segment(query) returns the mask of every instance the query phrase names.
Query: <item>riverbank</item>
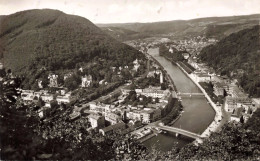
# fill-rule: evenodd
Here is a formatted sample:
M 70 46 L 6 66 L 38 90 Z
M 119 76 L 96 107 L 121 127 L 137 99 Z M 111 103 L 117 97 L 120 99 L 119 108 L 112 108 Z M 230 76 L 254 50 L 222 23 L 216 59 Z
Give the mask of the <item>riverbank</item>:
M 196 84 L 205 96 L 212 108 L 214 109 L 215 113 L 215 117 L 214 119 L 204 132 L 200 135 L 205 138 L 205 137 L 209 137 L 210 136 L 212 132 L 216 132 L 216 131 L 221 128 L 219 127 L 221 126 L 220 122 L 223 116 L 222 109 L 221 111 L 221 106 L 217 106 L 211 99 L 207 93 L 195 79 L 194 77 L 193 77 L 189 74 L 177 63 L 176 63 L 179 68 Z

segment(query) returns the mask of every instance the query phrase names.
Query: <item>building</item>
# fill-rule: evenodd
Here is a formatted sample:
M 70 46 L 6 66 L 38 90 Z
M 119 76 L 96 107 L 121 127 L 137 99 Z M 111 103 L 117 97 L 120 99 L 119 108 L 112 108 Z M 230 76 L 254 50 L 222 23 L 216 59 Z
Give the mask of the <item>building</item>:
M 84 87 L 89 87 L 91 84 L 93 80 L 91 75 L 86 76 L 82 77 L 82 82 L 81 86 Z
M 79 118 L 80 116 L 80 112 L 75 112 L 75 111 L 69 115 L 70 119 L 70 120 L 74 120 Z
M 253 103 L 256 108 L 260 108 L 260 98 L 252 98 Z
M 243 109 L 244 108 L 241 107 L 233 109 L 233 111 L 231 115 L 230 120 L 233 121 L 239 122 L 241 118 L 242 117 L 243 117 L 242 113 Z
M 213 89 L 214 89 L 213 93 L 217 96 L 224 96 L 225 86 L 225 84 L 217 82 L 217 83 L 214 84 Z
M 206 73 L 200 73 L 193 75 L 195 76 L 195 80 L 198 82 L 207 82 L 211 81 L 211 76 Z
M 225 102 L 225 109 L 227 112 L 231 112 L 235 109 L 242 105 L 249 106 L 253 105 L 252 104 L 252 100 L 251 99 L 242 97 L 243 98 L 236 98 L 228 96 L 227 95 Z
M 147 111 L 143 110 L 141 113 L 142 117 L 142 123 L 148 124 L 152 122 L 153 114 L 153 110 L 149 110 Z
M 138 59 L 137 58 L 134 62 L 133 60 L 133 64 L 134 66 L 133 68 L 136 72 L 140 66 Z
M 159 120 L 161 117 L 161 110 L 159 109 L 155 109 L 151 110 L 144 110 L 141 112 L 142 118 L 142 123 L 149 123 Z
M 125 129 L 126 129 L 126 127 L 125 123 L 121 122 L 113 125 L 111 125 L 110 126 L 100 129 L 99 128 L 99 132 L 103 134 L 104 135 L 109 134 L 115 132 L 119 132 Z
M 116 114 L 112 113 L 105 113 L 105 120 L 108 121 L 113 125 L 113 124 L 117 124 L 121 119 L 119 118 L 121 117 Z
M 72 73 L 69 73 L 65 74 L 63 78 L 64 80 L 64 81 L 68 78 L 72 76 Z
M 147 77 L 155 77 L 155 74 L 157 74 L 157 75 L 161 73 L 161 70 L 156 70 L 152 71 L 149 71 L 147 75 Z
M 43 80 L 38 80 L 38 86 L 41 90 L 43 88 L 42 81 Z
M 127 114 L 127 118 L 132 119 L 130 120 L 139 121 L 137 120 L 141 121 L 142 117 L 141 119 L 141 115 L 140 111 L 134 110 L 136 111 L 133 111 L 127 112 L 126 116 Z
M 121 89 L 121 91 L 123 95 L 126 95 L 132 90 L 128 89 Z
M 157 98 L 161 98 L 167 96 L 171 95 L 170 94 L 170 91 L 168 90 L 161 90 L 156 88 L 148 87 L 150 88 L 140 89 L 135 89 L 136 93 L 139 95 L 143 95 L 147 97 Z
M 97 129 L 105 127 L 105 120 L 104 116 L 100 116 L 95 114 L 90 114 L 88 117 L 90 123 L 92 128 L 99 128 Z
M 231 87 L 230 88 L 229 92 L 232 97 L 243 98 L 247 98 L 248 96 L 243 92 L 235 85 L 234 85 Z
M 56 97 L 56 102 L 57 100 L 58 104 L 64 103 L 65 104 L 70 103 L 73 99 L 74 101 L 74 97 L 73 97 L 69 94 L 65 94 L 67 95 L 60 95 Z
M 182 54 L 184 58 L 185 59 L 187 59 L 191 56 L 190 55 L 189 53 L 184 53 Z
M 53 74 L 49 74 L 48 78 L 49 80 L 49 86 L 52 87 L 58 87 L 58 75 Z
M 50 101 L 54 100 L 53 94 L 50 94 L 46 93 L 41 95 L 41 99 L 45 102 L 52 102 Z
M 22 90 L 21 97 L 22 100 L 25 101 L 32 101 L 34 98 L 34 91 L 32 90 Z

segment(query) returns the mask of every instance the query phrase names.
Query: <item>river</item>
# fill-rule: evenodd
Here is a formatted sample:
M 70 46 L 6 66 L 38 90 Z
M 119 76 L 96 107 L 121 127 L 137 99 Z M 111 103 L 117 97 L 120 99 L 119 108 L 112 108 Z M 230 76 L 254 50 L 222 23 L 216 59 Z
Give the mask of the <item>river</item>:
M 210 123 L 214 120 L 215 112 L 211 106 L 207 102 L 206 98 L 202 97 L 193 97 L 189 98 L 182 98 L 182 104 L 184 108 L 182 115 L 173 125 L 175 127 L 181 128 L 186 130 L 200 134 L 207 128 Z M 149 54 L 154 57 L 164 68 L 173 80 L 178 92 L 187 93 L 201 93 L 200 89 L 184 74 L 182 70 L 180 70 L 177 66 L 173 64 L 168 60 L 161 56 L 159 56 L 159 49 L 157 48 L 147 50 Z M 179 147 L 181 147 L 193 141 L 194 140 L 183 136 L 174 137 L 176 136 L 170 132 L 165 134 L 161 134 L 146 141 L 143 144 L 150 149 L 153 147 L 162 151 L 170 151 L 175 143 Z

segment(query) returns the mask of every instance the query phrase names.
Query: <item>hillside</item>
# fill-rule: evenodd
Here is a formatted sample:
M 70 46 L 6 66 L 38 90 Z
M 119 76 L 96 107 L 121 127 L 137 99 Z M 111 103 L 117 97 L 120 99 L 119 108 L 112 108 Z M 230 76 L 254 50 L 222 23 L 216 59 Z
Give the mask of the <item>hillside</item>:
M 247 92 L 252 96 L 260 96 L 260 57 L 259 34 L 259 26 L 255 26 L 250 29 L 245 29 L 236 33 L 234 33 L 218 42 L 217 44 L 206 47 L 201 51 L 200 55 L 200 59 L 204 62 L 211 66 L 218 72 L 222 75 L 226 75 L 232 78 L 237 78 L 240 84 L 244 89 Z
M 144 38 L 148 37 L 148 35 L 133 31 L 128 29 L 116 27 L 102 27 L 101 29 L 107 34 L 116 39 L 121 41 L 125 41 L 135 39 Z
M 4 64 L 5 68 L 10 69 L 16 74 L 22 74 L 27 75 L 44 68 L 48 71 L 53 71 L 68 70 L 91 65 L 88 63 L 101 65 L 98 61 L 103 62 L 103 66 L 98 68 L 100 71 L 106 68 L 110 68 L 112 66 L 131 65 L 132 61 L 143 56 L 138 51 L 133 48 L 121 43 L 109 36 L 87 19 L 78 16 L 68 15 L 56 10 L 43 9 L 45 10 L 31 10 L 19 12 L 8 16 L 1 16 L 0 21 L 0 56 Z
M 256 14 L 256 15 L 237 16 L 223 17 L 215 17 L 203 18 L 188 20 L 184 20 L 166 21 L 162 22 L 144 23 L 139 23 L 105 24 L 98 24 L 99 27 L 117 27 L 135 31 L 144 34 L 154 35 L 159 34 L 170 34 L 176 36 L 190 36 L 205 35 L 208 37 L 214 37 L 218 39 L 224 38 L 232 33 L 239 31 L 243 29 L 249 28 L 259 23 L 260 15 Z

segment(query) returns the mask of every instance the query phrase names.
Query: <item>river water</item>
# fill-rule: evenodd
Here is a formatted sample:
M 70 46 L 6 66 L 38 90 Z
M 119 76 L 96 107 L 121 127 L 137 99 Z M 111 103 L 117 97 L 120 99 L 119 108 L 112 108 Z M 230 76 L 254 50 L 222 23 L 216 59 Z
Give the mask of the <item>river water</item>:
M 190 98 L 182 98 L 182 104 L 184 108 L 184 112 L 183 112 L 181 117 L 175 122 L 173 126 L 176 127 L 200 134 L 205 130 L 210 123 L 214 120 L 215 112 L 211 106 L 207 102 L 206 98 L 202 97 L 192 97 Z M 201 93 L 200 89 L 183 73 L 183 71 L 162 56 L 159 56 L 159 51 L 158 47 L 153 49 L 149 49 L 148 52 L 151 55 L 161 64 L 173 80 L 178 92 L 187 93 Z M 176 137 L 174 133 L 168 133 L 164 134 L 162 133 L 148 140 L 143 143 L 146 147 L 150 148 L 153 147 L 162 151 L 170 151 L 175 143 L 179 148 L 193 141 L 193 139 L 188 138 L 184 136 L 180 136 Z

